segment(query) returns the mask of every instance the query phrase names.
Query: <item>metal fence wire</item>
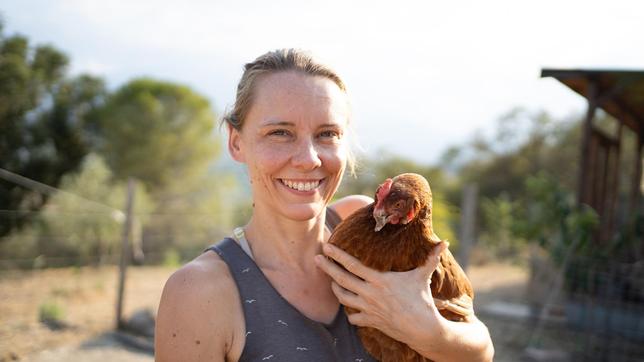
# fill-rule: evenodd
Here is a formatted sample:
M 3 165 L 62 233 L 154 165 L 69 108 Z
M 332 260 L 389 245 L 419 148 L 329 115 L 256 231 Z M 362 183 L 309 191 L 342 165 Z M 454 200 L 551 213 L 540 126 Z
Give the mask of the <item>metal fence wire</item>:
M 566 269 L 564 286 L 565 294 L 564 308 L 566 325 L 570 330 L 575 343 L 571 344 L 570 357 L 575 361 L 644 361 L 644 260 L 631 263 L 620 263 L 606 259 L 599 259 L 576 257 L 571 260 Z

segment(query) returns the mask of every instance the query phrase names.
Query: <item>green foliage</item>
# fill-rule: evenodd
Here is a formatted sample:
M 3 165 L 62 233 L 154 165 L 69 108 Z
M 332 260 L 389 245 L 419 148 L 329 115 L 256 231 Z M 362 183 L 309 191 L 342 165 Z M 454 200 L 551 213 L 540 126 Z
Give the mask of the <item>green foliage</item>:
M 595 227 L 596 217 L 590 209 L 578 210 L 572 193 L 577 187 L 580 129 L 579 116 L 574 121 L 555 120 L 545 112 L 531 113 L 521 109 L 514 109 L 499 118 L 496 130 L 487 134 L 477 133 L 468 146 L 451 148 L 441 157 L 457 180 L 446 196 L 450 204 L 460 203 L 461 194 L 460 185 L 475 183 L 479 186 L 478 232 L 479 247 L 487 253 L 505 260 L 519 258 L 529 242 L 537 241 L 552 254 L 555 259 L 561 260 L 563 251 L 573 242 L 583 249 L 589 240 L 591 230 Z M 600 116 L 599 122 L 603 122 L 604 117 Z
M 99 256 L 103 258 L 118 255 L 124 218 L 122 211 L 125 205 L 125 185 L 118 183 L 114 184 L 110 170 L 99 156 L 91 153 L 85 160 L 79 173 L 64 176 L 61 183 L 62 192 L 56 193 L 49 201 L 32 224 L 15 234 L 0 246 L 1 255 L 17 258 L 32 258 L 38 255 L 39 265 L 46 266 L 48 258 L 70 258 L 86 265 L 92 257 Z M 147 215 L 153 206 L 142 185 L 139 185 L 136 193 L 134 210 L 137 215 L 136 219 L 141 223 L 147 222 Z
M 124 180 L 131 177 L 141 180 L 152 193 L 157 193 L 173 183 L 184 183 L 200 176 L 207 168 L 208 163 L 214 159 L 217 149 L 217 140 L 212 137 L 215 120 L 214 115 L 207 100 L 187 87 L 146 78 L 132 80 L 112 94 L 99 114 L 99 125 L 102 138 L 101 151 L 117 178 Z
M 434 231 L 441 239 L 449 241 L 451 251 L 458 250 L 459 242 L 457 235 L 459 217 L 459 213 L 457 208 L 447 203 L 441 195 L 434 193 L 433 206 L 433 213 L 432 218 Z
M 143 243 L 147 252 L 163 255 L 164 249 L 172 247 L 188 255 L 198 253 L 206 245 L 227 232 L 232 218 L 232 210 L 226 203 L 235 192 L 236 182 L 229 173 L 218 170 L 208 172 L 219 151 L 220 139 L 214 136 L 215 115 L 206 99 L 186 86 L 141 77 L 129 82 L 110 95 L 105 105 L 98 114 L 98 132 L 101 136 L 99 148 L 117 179 L 122 180 L 133 177 L 141 181 L 149 191 L 156 205 L 154 216 L 143 230 Z
M 229 173 L 218 170 L 213 170 L 199 179 L 185 180 L 185 184 L 175 184 L 171 187 L 166 188 L 164 194 L 157 196 L 158 206 L 144 232 L 144 243 L 150 252 L 162 252 L 169 247 L 178 251 L 183 256 L 194 256 L 201 252 L 206 246 L 220 240 L 224 235 L 229 235 L 236 221 L 243 221 L 235 225 L 245 224 L 248 220 L 248 215 L 241 220 L 236 213 L 242 203 L 242 198 L 237 179 Z
M 39 305 L 38 314 L 40 322 L 62 322 L 65 317 L 66 312 L 64 308 L 58 303 L 54 301 L 48 301 Z
M 112 256 L 120 239 L 122 214 L 109 208 L 123 210 L 125 201 L 125 189 L 122 182 L 133 176 L 142 182 L 135 198 L 137 226 L 143 224 L 143 248 L 146 253 L 162 256 L 164 247 L 173 246 L 183 255 L 193 255 L 230 230 L 239 197 L 237 181 L 228 171 L 213 168 L 221 140 L 213 136 L 215 116 L 208 101 L 188 87 L 146 78 L 135 79 L 109 94 L 101 79 L 83 75 L 73 79 L 66 76 L 68 58 L 52 46 L 31 46 L 27 38 L 20 36 L 4 36 L 0 22 L 0 167 L 51 186 L 60 187 L 69 193 L 59 193 L 52 197 L 0 179 L 0 225 L 0 254 L 20 267 L 66 265 L 73 259 L 82 264 L 93 255 Z M 87 154 L 98 152 L 109 168 L 95 154 L 88 157 L 80 173 L 75 175 Z M 109 206 L 101 208 L 87 199 Z
M 516 201 L 512 201 L 505 193 L 500 196 L 495 198 L 482 198 L 481 203 L 481 216 L 486 227 L 481 233 L 479 237 L 479 241 L 485 248 L 487 253 L 500 259 L 515 258 L 519 256 L 523 248 L 526 244 L 526 240 L 515 233 L 516 225 L 521 222 L 520 216 L 520 212 L 522 205 Z
M 536 241 L 543 248 L 547 250 L 555 263 L 561 264 L 569 250 L 577 255 L 597 255 L 607 252 L 591 244 L 592 236 L 599 223 L 598 217 L 594 210 L 588 207 L 577 207 L 573 194 L 565 189 L 551 177 L 541 172 L 536 176 L 530 176 L 526 181 L 526 198 L 524 208 L 524 214 L 517 226 L 518 233 L 527 239 Z
M 64 177 L 60 187 L 66 192 L 54 195 L 42 214 L 44 226 L 43 231 L 50 235 L 65 236 L 56 239 L 55 249 L 66 250 L 68 255 L 77 256 L 86 261 L 91 256 L 99 255 L 104 257 L 118 254 L 124 219 L 123 213 L 119 211 L 125 209 L 126 191 L 125 184 L 113 184 L 110 170 L 99 156 L 92 154 L 85 159 L 81 172 L 75 175 L 68 175 Z M 135 202 L 134 209 L 139 223 L 146 223 L 145 213 L 151 211 L 153 206 L 142 185 L 138 185 L 135 195 Z M 49 243 L 39 248 L 41 252 L 54 253 L 51 248 L 55 246 Z M 105 207 L 88 202 L 87 199 L 105 205 Z
M 63 53 L 51 46 L 30 46 L 28 39 L 22 36 L 4 36 L 0 26 L 0 167 L 24 176 L 56 187 L 64 174 L 76 170 L 83 158 L 89 151 L 90 132 L 87 126 L 89 114 L 100 104 L 105 94 L 104 84 L 100 79 L 88 76 L 81 76 L 71 79 L 66 76 L 68 59 Z M 0 217 L 0 236 L 7 235 L 10 231 L 20 227 L 34 215 L 33 211 L 39 210 L 47 200 L 46 196 L 4 180 L 0 178 L 0 209 L 16 211 Z
M 504 194 L 512 200 L 522 197 L 526 177 L 544 170 L 556 176 L 558 182 L 570 189 L 576 186 L 577 169 L 579 154 L 579 122 L 557 122 L 545 112 L 531 114 L 519 109 L 515 109 L 499 119 L 496 136 L 490 139 L 479 136 L 472 141 L 469 152 L 462 151 L 473 156 L 468 160 L 463 162 L 458 172 L 464 182 L 476 182 L 483 197 L 494 198 Z

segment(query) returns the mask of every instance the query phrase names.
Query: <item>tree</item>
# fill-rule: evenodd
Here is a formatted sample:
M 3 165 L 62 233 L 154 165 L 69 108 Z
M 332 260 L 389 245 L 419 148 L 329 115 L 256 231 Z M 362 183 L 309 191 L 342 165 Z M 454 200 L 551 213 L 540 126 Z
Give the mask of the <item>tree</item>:
M 56 187 L 63 175 L 77 169 L 90 148 L 90 139 L 87 127 L 87 118 L 102 101 L 106 93 L 102 79 L 84 75 L 73 78 L 66 77 L 68 58 L 53 46 L 45 45 L 30 47 L 28 38 L 18 35 L 5 37 L 0 23 L 0 167 L 34 180 Z M 0 178 L 0 209 L 11 210 L 10 216 L 0 218 L 0 236 L 8 234 L 12 230 L 20 227 L 45 204 L 48 196 Z
M 225 172 L 210 172 L 219 150 L 220 140 L 214 136 L 215 116 L 207 99 L 185 86 L 146 78 L 140 78 L 128 82 L 111 95 L 98 116 L 100 139 L 99 149 L 117 179 L 124 180 L 132 176 L 141 181 L 149 192 L 157 207 L 154 214 L 144 231 L 143 245 L 147 256 L 175 250 L 187 255 L 202 250 L 207 243 L 229 232 L 232 208 L 226 201 L 236 185 Z
M 99 126 L 102 137 L 101 152 L 117 178 L 122 179 L 133 177 L 141 181 L 154 193 L 161 193 L 173 184 L 179 182 L 185 185 L 205 172 L 208 164 L 216 155 L 217 143 L 212 134 L 215 118 L 208 101 L 188 87 L 146 78 L 130 81 L 112 94 L 99 114 Z

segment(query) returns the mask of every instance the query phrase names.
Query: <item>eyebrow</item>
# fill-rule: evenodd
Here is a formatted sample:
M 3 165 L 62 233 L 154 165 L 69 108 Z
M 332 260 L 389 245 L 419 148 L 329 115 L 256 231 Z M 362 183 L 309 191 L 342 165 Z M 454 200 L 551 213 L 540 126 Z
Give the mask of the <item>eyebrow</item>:
M 270 120 L 260 126 L 262 127 L 271 126 L 295 126 L 295 124 L 291 122 L 274 120 Z
M 289 126 L 293 127 L 296 125 L 292 122 L 272 120 L 268 121 L 260 126 L 261 127 L 278 126 Z M 319 126 L 318 127 L 318 128 L 337 127 L 342 125 L 339 123 L 327 123 Z

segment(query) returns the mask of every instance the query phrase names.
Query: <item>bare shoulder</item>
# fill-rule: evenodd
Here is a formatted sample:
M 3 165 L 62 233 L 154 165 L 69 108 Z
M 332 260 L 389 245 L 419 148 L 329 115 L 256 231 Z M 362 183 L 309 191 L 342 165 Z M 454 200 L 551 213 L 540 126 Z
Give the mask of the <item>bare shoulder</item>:
M 343 220 L 357 210 L 374 202 L 374 200 L 370 197 L 362 195 L 349 195 L 338 200 L 329 205 L 329 207 L 336 211 Z
M 155 361 L 214 361 L 235 360 L 241 350 L 239 334 L 243 335 L 243 312 L 239 303 L 239 294 L 234 292 L 237 288 L 226 264 L 214 252 L 208 252 L 199 256 L 172 274 L 166 283 L 162 295 L 157 316 L 155 336 Z

